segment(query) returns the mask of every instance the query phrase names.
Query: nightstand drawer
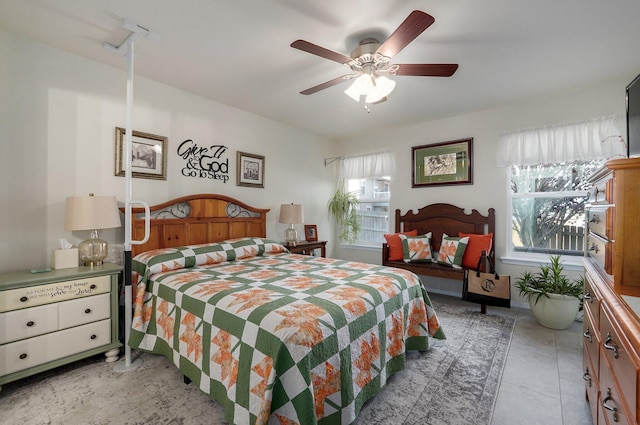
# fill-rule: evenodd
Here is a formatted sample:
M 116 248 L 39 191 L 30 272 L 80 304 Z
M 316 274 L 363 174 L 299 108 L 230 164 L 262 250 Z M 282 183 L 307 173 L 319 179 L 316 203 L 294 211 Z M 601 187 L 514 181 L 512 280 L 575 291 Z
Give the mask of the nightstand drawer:
M 45 304 L 110 292 L 111 288 L 111 280 L 109 276 L 100 276 L 88 278 L 70 280 L 42 285 L 32 286 L 4 291 L 0 300 L 0 312 L 15 310 Z
M 110 316 L 110 294 L 106 293 L 91 297 L 86 297 L 74 300 L 68 301 L 58 304 L 59 308 L 59 328 L 62 329 L 109 318 Z
M 0 375 L 5 375 L 78 353 L 109 344 L 111 340 L 111 320 L 105 320 L 71 328 L 0 346 Z
M 5 313 L 0 313 L 0 344 L 2 344 L 52 332 L 58 330 L 58 304 L 49 304 L 37 307 L 12 311 Z

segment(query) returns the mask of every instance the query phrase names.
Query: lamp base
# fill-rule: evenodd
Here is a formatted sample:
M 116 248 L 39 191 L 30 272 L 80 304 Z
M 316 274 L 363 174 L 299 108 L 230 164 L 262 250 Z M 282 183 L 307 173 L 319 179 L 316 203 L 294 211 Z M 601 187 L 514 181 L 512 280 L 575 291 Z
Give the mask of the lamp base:
M 90 238 L 79 243 L 78 247 L 80 260 L 84 266 L 92 267 L 102 265 L 104 260 L 108 254 L 108 243 L 98 237 L 98 230 L 92 230 Z
M 285 244 L 295 246 L 298 238 L 297 237 L 297 232 L 293 225 L 294 224 L 290 224 L 290 227 L 286 229 L 285 234 Z

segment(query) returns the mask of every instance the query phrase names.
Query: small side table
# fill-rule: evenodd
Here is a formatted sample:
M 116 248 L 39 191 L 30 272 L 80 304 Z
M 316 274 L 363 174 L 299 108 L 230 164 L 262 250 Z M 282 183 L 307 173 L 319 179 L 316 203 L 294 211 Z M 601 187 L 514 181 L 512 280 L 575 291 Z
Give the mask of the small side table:
M 290 245 L 285 243 L 284 246 L 292 253 L 307 255 L 312 255 L 313 250 L 320 249 L 320 257 L 326 257 L 326 245 L 327 241 L 297 241 L 295 245 Z

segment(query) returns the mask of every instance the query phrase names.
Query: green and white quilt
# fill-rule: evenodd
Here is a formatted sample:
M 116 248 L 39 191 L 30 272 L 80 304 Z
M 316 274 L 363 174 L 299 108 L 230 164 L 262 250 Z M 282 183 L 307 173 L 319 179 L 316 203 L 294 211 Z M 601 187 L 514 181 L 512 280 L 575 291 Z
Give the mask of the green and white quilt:
M 429 350 L 429 337 L 443 339 L 444 335 L 426 292 L 415 275 L 405 270 L 362 263 L 291 254 L 281 245 L 266 239 L 244 238 L 211 244 L 158 250 L 140 254 L 133 261 L 135 300 L 134 317 L 129 345 L 133 348 L 166 356 L 204 392 L 224 406 L 227 420 L 233 424 L 351 424 L 367 399 L 379 392 L 393 373 L 405 367 L 405 350 Z

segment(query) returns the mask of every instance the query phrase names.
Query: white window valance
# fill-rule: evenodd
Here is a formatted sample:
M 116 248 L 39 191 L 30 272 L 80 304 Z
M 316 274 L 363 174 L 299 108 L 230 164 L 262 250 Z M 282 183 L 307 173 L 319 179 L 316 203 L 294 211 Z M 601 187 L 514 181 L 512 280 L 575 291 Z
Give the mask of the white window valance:
M 505 167 L 515 165 L 524 165 L 547 164 L 594 159 L 605 159 L 626 156 L 626 145 L 616 122 L 616 117 L 595 118 L 584 122 L 567 124 L 509 133 L 501 136 L 497 158 L 497 167 Z
M 341 158 L 339 173 L 340 180 L 388 176 L 395 174 L 395 162 L 393 153 L 389 151 L 384 152 Z

